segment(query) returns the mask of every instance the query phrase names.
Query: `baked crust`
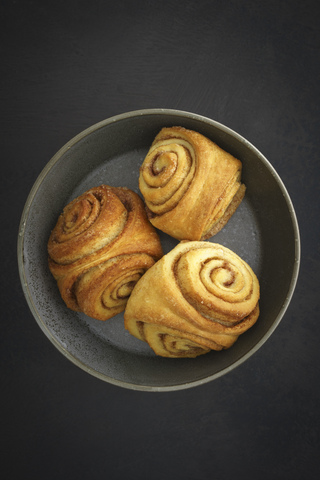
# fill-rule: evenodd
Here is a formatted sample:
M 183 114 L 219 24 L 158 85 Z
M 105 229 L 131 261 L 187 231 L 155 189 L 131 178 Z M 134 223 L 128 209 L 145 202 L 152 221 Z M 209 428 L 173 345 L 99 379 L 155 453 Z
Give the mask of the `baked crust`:
M 241 183 L 242 162 L 237 159 L 200 133 L 180 127 L 166 127 L 161 130 L 154 140 L 148 152 L 140 169 L 139 186 L 145 201 L 149 218 L 152 224 L 159 229 L 179 240 L 202 240 L 216 234 L 227 222 L 241 202 L 245 192 L 245 187 Z
M 48 243 L 49 269 L 57 281 L 62 298 L 70 309 L 83 312 L 89 316 L 101 320 L 107 320 L 123 310 L 134 286 L 141 277 L 163 254 L 159 238 L 153 226 L 148 221 L 143 202 L 136 193 L 126 188 L 103 185 L 89 190 L 69 203 L 64 209 L 51 233 Z
M 146 273 L 136 285 L 128 302 L 124 316 L 126 329 L 137 338 L 147 342 L 156 354 L 170 358 L 195 357 L 213 350 L 229 349 L 241 335 L 254 325 L 259 315 L 259 302 L 260 289 L 258 279 L 248 264 L 232 251 L 221 245 L 207 242 L 190 242 L 186 241 L 179 244 L 152 267 Z

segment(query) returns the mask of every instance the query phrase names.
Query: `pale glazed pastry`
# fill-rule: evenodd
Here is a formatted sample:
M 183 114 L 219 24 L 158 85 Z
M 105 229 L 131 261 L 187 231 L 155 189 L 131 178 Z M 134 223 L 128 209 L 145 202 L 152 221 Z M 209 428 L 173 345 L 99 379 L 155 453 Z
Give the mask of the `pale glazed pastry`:
M 204 240 L 210 238 L 223 228 L 238 207 L 245 194 L 245 187 L 241 182 L 242 162 L 199 133 L 180 127 L 163 128 L 155 138 L 149 151 L 140 169 L 139 187 L 145 201 L 149 218 L 154 226 L 179 240 Z
M 196 357 L 209 351 L 226 349 L 232 346 L 241 334 L 247 331 L 257 321 L 259 314 L 259 282 L 251 267 L 232 251 L 221 245 L 207 242 L 181 242 L 146 272 L 136 285 L 127 304 L 124 316 L 126 329 L 135 337 L 148 343 L 157 355 L 174 358 L 185 357 Z
M 70 309 L 83 312 L 94 319 L 106 320 L 123 311 L 134 286 L 141 277 L 163 254 L 159 238 L 155 230 L 148 220 L 142 199 L 134 192 L 126 188 L 102 185 L 89 190 L 68 204 L 64 209 L 48 240 L 49 267 L 58 284 L 62 298 Z

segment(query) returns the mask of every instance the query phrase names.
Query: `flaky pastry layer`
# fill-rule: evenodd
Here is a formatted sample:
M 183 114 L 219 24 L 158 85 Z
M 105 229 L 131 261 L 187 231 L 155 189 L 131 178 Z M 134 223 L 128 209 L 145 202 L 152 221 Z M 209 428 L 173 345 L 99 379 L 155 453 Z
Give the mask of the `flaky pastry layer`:
M 251 267 L 232 251 L 221 245 L 206 242 L 186 241 L 178 245 L 148 270 L 135 287 L 127 304 L 124 316 L 126 329 L 137 338 L 146 342 L 159 355 L 172 358 L 187 357 L 195 357 L 213 350 L 229 349 L 241 335 L 254 325 L 259 315 L 259 302 L 260 289 L 258 280 Z
M 69 203 L 64 209 L 51 233 L 48 243 L 49 267 L 58 284 L 62 298 L 70 309 L 83 312 L 94 319 L 106 320 L 123 311 L 134 286 L 141 277 L 163 254 L 159 238 L 154 228 L 148 220 L 142 200 L 136 193 L 126 188 L 102 185 L 89 190 Z
M 145 201 L 149 218 L 154 226 L 179 240 L 201 240 L 206 239 L 215 234 L 224 226 L 240 204 L 245 194 L 245 187 L 241 182 L 242 162 L 237 159 L 200 133 L 180 127 L 163 128 L 155 138 L 148 152 L 140 169 L 139 187 Z

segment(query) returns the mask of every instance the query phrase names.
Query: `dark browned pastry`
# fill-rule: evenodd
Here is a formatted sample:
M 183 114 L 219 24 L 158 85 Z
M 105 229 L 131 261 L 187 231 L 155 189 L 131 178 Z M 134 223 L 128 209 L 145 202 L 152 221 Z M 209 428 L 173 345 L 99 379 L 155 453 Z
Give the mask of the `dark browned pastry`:
M 155 230 L 148 220 L 142 200 L 137 194 L 126 188 L 102 185 L 91 189 L 72 201 L 66 206 L 50 236 L 48 243 L 49 269 L 57 281 L 62 298 L 70 309 L 83 312 L 94 319 L 106 320 L 123 311 L 134 286 L 141 277 L 163 254 L 159 238 Z

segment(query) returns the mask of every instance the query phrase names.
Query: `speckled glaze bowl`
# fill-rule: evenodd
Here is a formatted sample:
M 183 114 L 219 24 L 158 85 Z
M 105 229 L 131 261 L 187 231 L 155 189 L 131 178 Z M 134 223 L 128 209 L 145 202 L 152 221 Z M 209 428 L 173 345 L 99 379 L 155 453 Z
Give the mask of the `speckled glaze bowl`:
M 239 366 L 262 346 L 274 331 L 285 313 L 293 294 L 298 275 L 300 259 L 300 243 L 298 226 L 293 206 L 285 187 L 271 164 L 255 147 L 237 133 L 210 119 L 191 113 L 165 109 L 150 109 L 130 112 L 107 119 L 83 131 L 58 151 L 40 174 L 29 194 L 22 215 L 18 239 L 18 264 L 23 291 L 31 311 L 43 332 L 62 354 L 79 367 L 100 379 L 125 388 L 148 391 L 168 391 L 193 387 L 213 380 Z M 234 346 L 222 352 L 212 352 L 194 359 L 168 359 L 156 356 L 147 345 L 131 336 L 123 327 L 123 313 L 106 322 L 97 321 L 67 309 L 59 294 L 56 283 L 49 271 L 47 261 L 47 241 L 61 211 L 69 201 L 90 188 L 103 183 L 114 186 L 125 186 L 139 193 L 138 184 L 139 168 L 154 138 L 162 127 L 177 125 L 198 131 L 241 160 L 243 164 L 243 181 L 247 187 L 245 199 L 223 230 L 210 240 L 228 247 L 248 262 L 259 278 L 261 288 L 260 315 L 258 322 L 248 331 L 240 337 Z M 168 252 L 177 244 L 176 240 L 159 232 L 164 251 Z

